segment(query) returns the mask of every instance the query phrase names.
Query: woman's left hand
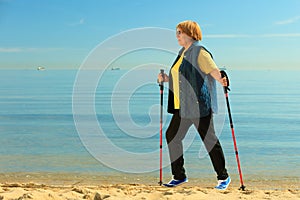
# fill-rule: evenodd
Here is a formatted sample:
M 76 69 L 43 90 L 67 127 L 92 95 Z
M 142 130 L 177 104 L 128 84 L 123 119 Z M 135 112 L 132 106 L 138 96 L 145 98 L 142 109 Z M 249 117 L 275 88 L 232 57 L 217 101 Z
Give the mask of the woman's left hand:
M 216 80 L 224 87 L 228 86 L 228 82 L 226 78 L 227 77 L 224 77 L 222 78 L 221 74 L 219 70 L 220 69 L 214 69 L 214 70 L 210 72 L 210 75 Z

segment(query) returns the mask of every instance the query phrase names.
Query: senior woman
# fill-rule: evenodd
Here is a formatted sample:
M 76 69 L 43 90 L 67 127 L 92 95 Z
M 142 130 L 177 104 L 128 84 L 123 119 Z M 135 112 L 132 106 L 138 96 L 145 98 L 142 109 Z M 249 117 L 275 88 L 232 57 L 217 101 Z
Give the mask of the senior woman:
M 213 123 L 214 102 L 216 97 L 215 93 L 217 80 L 222 86 L 227 86 L 227 79 L 221 77 L 220 71 L 213 60 L 210 52 L 199 43 L 202 38 L 200 26 L 195 21 L 183 21 L 176 26 L 176 37 L 180 46 L 182 47 L 170 70 L 169 76 L 165 74 L 158 74 L 158 82 L 169 82 L 168 108 L 168 112 L 173 115 L 166 133 L 166 138 L 168 145 L 170 159 L 173 178 L 170 182 L 163 186 L 172 187 L 188 182 L 184 167 L 183 148 L 182 141 L 191 125 L 195 126 L 209 154 L 212 164 L 217 175 L 218 183 L 215 188 L 222 190 L 226 189 L 231 181 L 229 176 L 225 167 L 225 159 L 221 145 L 215 134 Z

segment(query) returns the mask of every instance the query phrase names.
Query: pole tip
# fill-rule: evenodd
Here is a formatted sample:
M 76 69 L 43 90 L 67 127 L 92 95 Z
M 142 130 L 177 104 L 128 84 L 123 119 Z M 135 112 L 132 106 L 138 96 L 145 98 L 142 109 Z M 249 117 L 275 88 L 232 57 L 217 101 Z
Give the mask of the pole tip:
M 239 189 L 240 190 L 245 191 L 246 186 L 242 185 L 241 186 Z

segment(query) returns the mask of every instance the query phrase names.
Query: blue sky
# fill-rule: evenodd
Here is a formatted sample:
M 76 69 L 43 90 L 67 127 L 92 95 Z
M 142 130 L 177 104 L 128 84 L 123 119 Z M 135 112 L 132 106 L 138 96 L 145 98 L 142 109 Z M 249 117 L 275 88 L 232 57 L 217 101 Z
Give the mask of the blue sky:
M 92 0 L 74 0 L 70 1 L 64 0 L 0 0 L 0 69 L 28 69 L 35 68 L 40 65 L 45 66 L 49 69 L 78 69 L 91 50 L 108 38 L 123 31 L 136 28 L 149 27 L 157 27 L 175 29 L 176 24 L 187 19 L 197 21 L 201 26 L 203 33 L 203 43 L 213 53 L 216 63 L 220 66 L 225 66 L 230 69 L 298 69 L 300 65 L 300 0 L 234 0 L 220 1 L 214 0 L 210 1 L 194 0 L 187 1 L 139 0 Z

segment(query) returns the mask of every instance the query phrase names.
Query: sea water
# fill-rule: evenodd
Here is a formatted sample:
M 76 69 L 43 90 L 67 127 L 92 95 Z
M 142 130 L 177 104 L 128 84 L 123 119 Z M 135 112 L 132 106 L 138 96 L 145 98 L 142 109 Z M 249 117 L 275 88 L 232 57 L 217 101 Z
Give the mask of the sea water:
M 136 162 L 132 162 L 132 166 L 119 166 L 118 170 L 107 162 L 101 162 L 101 153 L 108 153 L 104 146 L 100 143 L 95 142 L 97 153 L 96 157 L 83 141 L 82 131 L 77 128 L 74 98 L 79 70 L 0 70 L 0 77 L 0 173 L 26 172 L 75 173 L 88 173 L 103 174 L 124 173 L 130 169 L 142 174 L 142 169 L 133 165 L 143 165 L 147 160 L 140 159 Z M 252 71 L 235 70 L 227 72 L 230 78 L 230 88 L 229 97 L 242 170 L 245 177 L 290 177 L 299 178 L 300 170 L 300 86 L 299 71 L 271 71 L 264 70 Z M 153 172 L 157 175 L 159 164 L 158 156 L 159 144 L 159 111 L 160 97 L 159 88 L 156 82 L 157 71 L 137 72 L 154 81 L 136 82 L 134 77 L 127 77 L 131 86 L 120 84 L 120 80 L 128 75 L 128 70 L 109 70 L 97 74 L 98 79 L 93 92 L 92 101 L 93 105 L 88 105 L 91 101 L 86 101 L 87 108 L 93 108 L 98 124 L 105 136 L 112 144 L 125 152 L 142 153 L 149 154 L 153 153 L 157 155 L 152 161 L 158 165 Z M 209 157 L 198 152 L 202 144 L 192 127 L 189 135 L 193 136 L 192 142 L 185 151 L 185 165 L 188 175 L 194 177 L 208 177 L 215 176 Z M 226 165 L 230 174 L 237 174 L 237 166 L 227 114 L 219 136 L 226 159 Z M 165 132 L 171 117 L 166 111 L 167 99 L 167 83 L 164 92 L 164 118 L 163 131 Z M 170 174 L 170 167 L 166 160 L 164 164 L 164 173 Z M 164 156 L 168 160 L 165 138 L 163 136 Z M 112 154 L 112 159 L 126 160 L 126 156 L 120 157 Z M 92 128 L 85 133 L 92 134 Z M 85 94 L 81 92 L 81 97 L 85 99 Z M 91 83 L 87 79 L 85 84 Z

